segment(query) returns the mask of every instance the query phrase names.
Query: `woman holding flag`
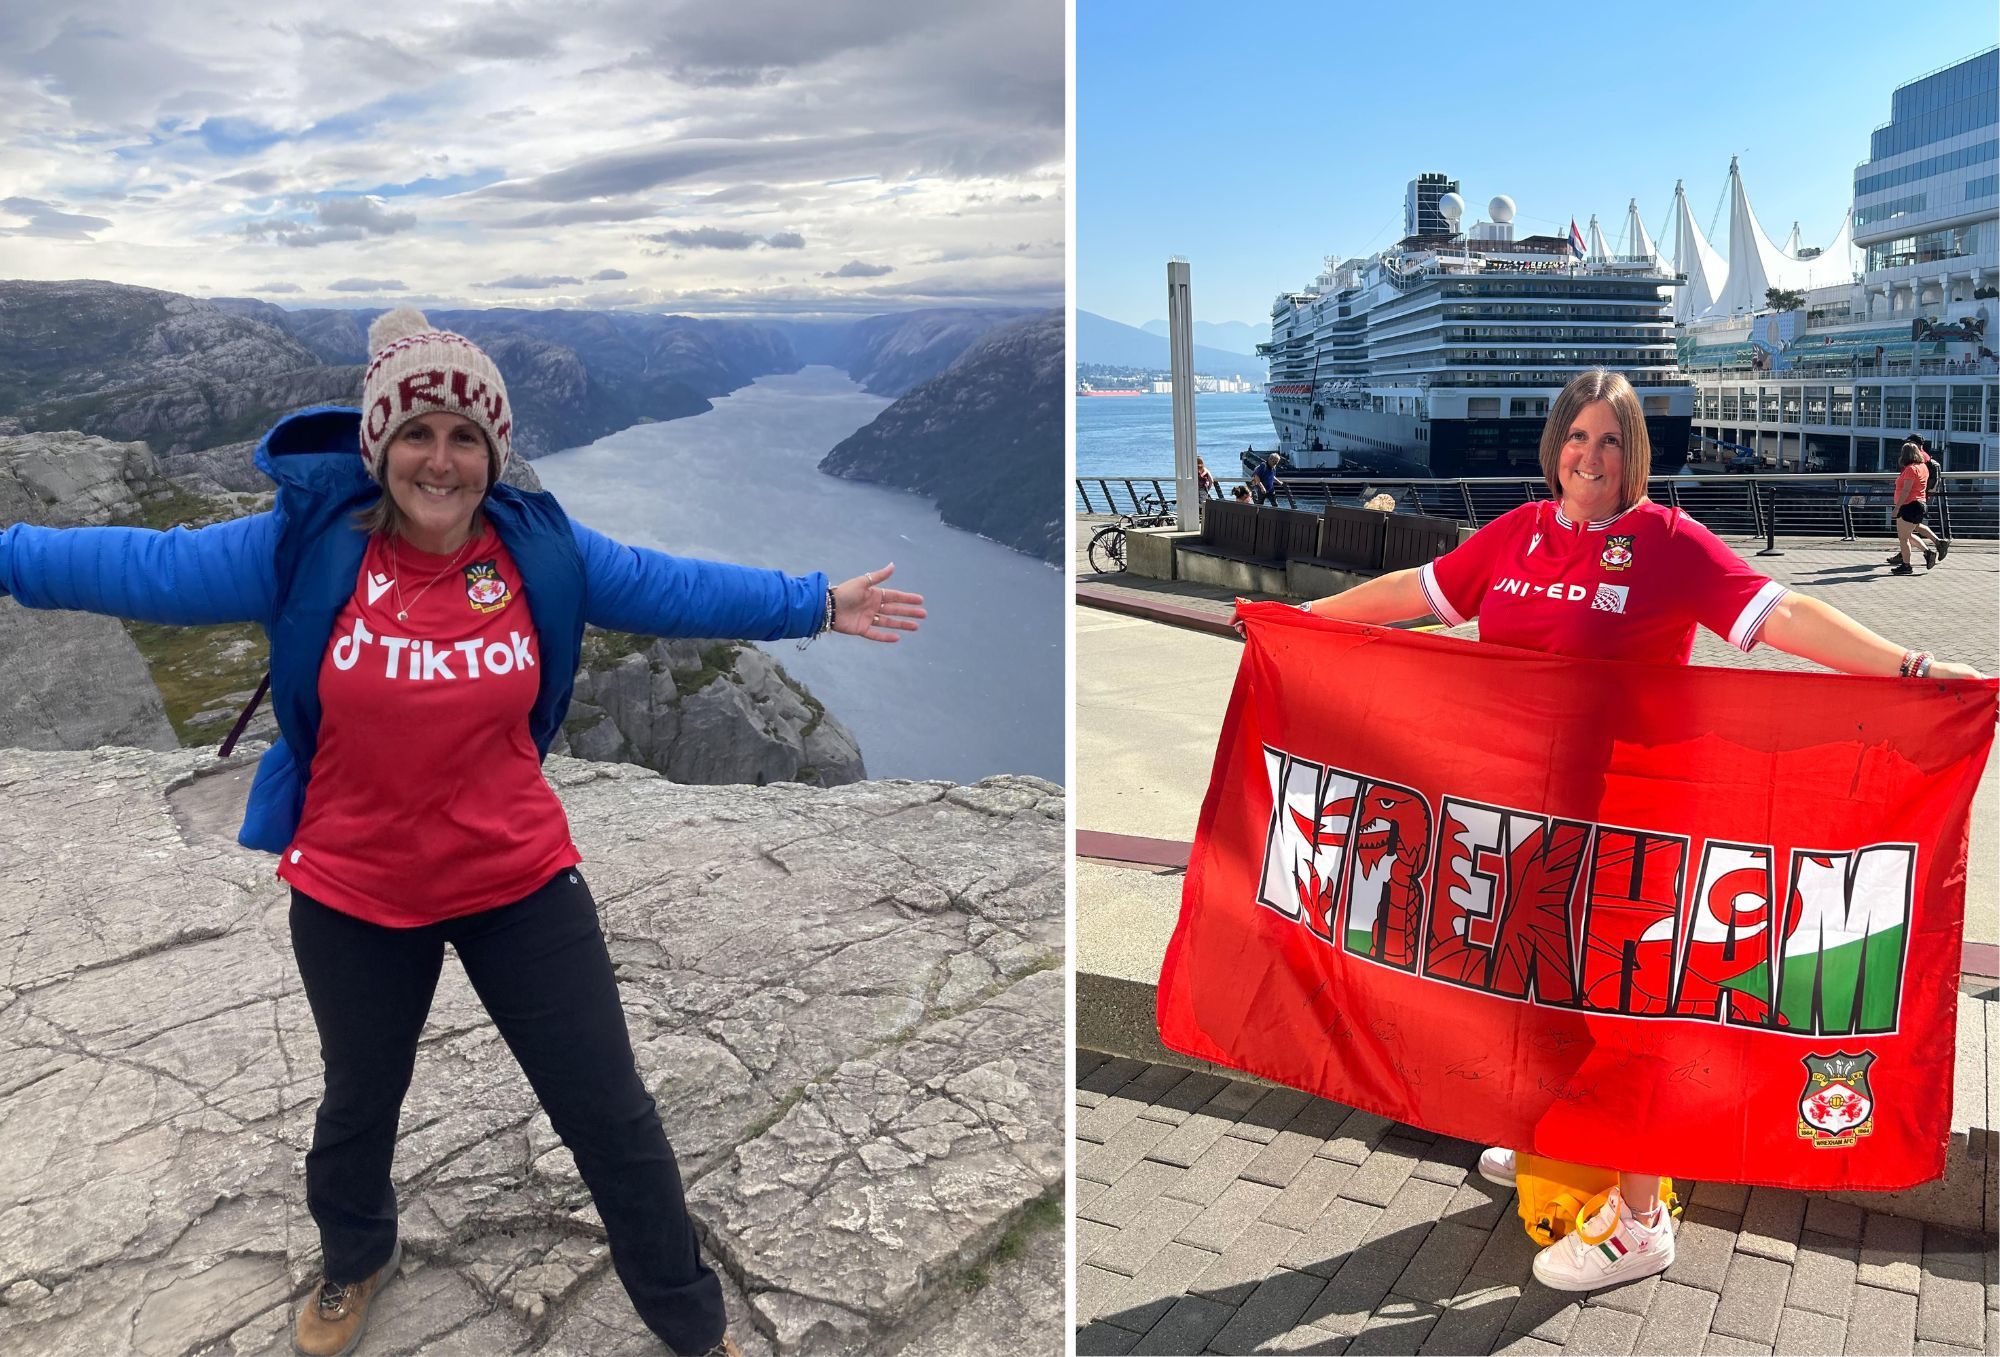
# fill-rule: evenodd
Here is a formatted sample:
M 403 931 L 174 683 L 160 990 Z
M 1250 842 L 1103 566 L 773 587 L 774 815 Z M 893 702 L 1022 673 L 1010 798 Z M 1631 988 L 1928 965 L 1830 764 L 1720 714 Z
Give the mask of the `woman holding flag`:
M 1379 625 L 1429 615 L 1455 627 L 1477 618 L 1483 640 L 1556 654 L 1657 664 L 1687 664 L 1698 623 L 1746 652 L 1761 642 L 1843 673 L 1911 678 L 1980 678 L 1977 671 L 1886 640 L 1830 605 L 1788 589 L 1760 573 L 1696 521 L 1645 497 L 1652 454 L 1639 398 L 1623 375 L 1595 368 L 1573 378 L 1554 404 L 1540 443 L 1540 462 L 1554 501 L 1530 502 L 1488 523 L 1456 549 L 1420 568 L 1397 571 L 1302 606 L 1319 617 Z M 1534 1275 L 1554 1290 L 1583 1291 L 1663 1272 L 1675 1257 L 1671 1223 L 1659 1200 L 1660 1165 L 1624 1172 L 1598 1212 L 1537 1256 Z M 1481 1176 L 1504 1186 L 1514 1186 L 1514 1150 L 1492 1147 L 1479 1159 Z

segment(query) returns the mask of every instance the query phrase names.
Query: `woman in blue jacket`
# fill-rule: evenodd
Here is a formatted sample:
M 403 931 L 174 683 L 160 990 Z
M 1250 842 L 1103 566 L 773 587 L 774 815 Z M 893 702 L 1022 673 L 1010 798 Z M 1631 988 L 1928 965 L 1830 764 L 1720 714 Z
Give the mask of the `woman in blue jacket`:
M 306 1165 L 308 1203 L 320 1231 L 325 1275 L 300 1311 L 293 1341 L 309 1357 L 346 1355 L 359 1343 L 372 1301 L 401 1261 L 390 1161 L 417 1045 L 449 942 L 575 1160 L 604 1222 L 614 1265 L 643 1321 L 676 1353 L 730 1353 L 719 1281 L 701 1259 L 671 1149 L 634 1063 L 608 955 L 563 811 L 539 770 L 570 700 L 585 624 L 652 634 L 770 640 L 833 631 L 891 643 L 925 617 L 920 596 L 881 587 L 893 566 L 831 586 L 822 574 L 795 577 L 625 547 L 568 520 L 553 497 L 500 484 L 513 416 L 498 369 L 477 346 L 403 307 L 373 325 L 361 410 L 321 407 L 285 418 L 258 446 L 256 462 L 279 486 L 273 511 L 195 531 L 9 528 L 0 534 L 0 591 L 31 607 L 81 609 L 170 624 L 258 621 L 271 639 L 270 692 L 282 737 L 260 761 L 239 840 L 280 855 L 278 875 L 292 887 L 292 943 L 320 1039 L 326 1084 Z

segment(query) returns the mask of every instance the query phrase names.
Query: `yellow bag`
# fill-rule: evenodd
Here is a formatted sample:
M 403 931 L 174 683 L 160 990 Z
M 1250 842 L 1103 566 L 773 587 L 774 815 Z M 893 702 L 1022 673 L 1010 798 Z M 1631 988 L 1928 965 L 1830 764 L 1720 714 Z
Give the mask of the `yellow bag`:
M 1600 1205 L 1600 1198 L 1619 1183 L 1618 1171 L 1579 1165 L 1519 1151 L 1516 1155 L 1518 1207 L 1525 1231 L 1538 1245 L 1547 1246 L 1576 1229 L 1579 1220 L 1587 1219 Z M 1660 1200 L 1673 1216 L 1679 1217 L 1683 1208 L 1673 1192 L 1671 1178 L 1662 1178 Z

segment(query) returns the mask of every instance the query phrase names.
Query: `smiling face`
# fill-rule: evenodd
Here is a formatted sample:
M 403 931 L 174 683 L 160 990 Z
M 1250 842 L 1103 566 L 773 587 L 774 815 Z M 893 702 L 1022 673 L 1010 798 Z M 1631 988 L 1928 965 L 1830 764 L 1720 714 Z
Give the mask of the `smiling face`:
M 1559 455 L 1558 474 L 1564 514 L 1574 522 L 1586 523 L 1610 517 L 1621 510 L 1626 457 L 1620 420 L 1608 401 L 1596 400 L 1582 406 L 1566 432 Z
M 387 451 L 384 485 L 400 514 L 399 533 L 418 550 L 449 555 L 465 542 L 488 485 L 491 458 L 485 435 L 475 423 L 459 415 L 435 411 L 409 420 L 396 434 Z

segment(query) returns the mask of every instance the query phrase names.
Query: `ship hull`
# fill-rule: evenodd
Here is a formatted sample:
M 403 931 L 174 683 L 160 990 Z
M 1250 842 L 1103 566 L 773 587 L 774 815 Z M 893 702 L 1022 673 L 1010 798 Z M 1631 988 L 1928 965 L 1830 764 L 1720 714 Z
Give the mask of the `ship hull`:
M 1435 419 L 1421 421 L 1414 415 L 1354 410 L 1333 410 L 1320 421 L 1286 428 L 1288 421 L 1278 420 L 1281 448 L 1292 474 L 1337 476 L 1362 475 L 1450 479 L 1486 477 L 1541 476 L 1539 449 L 1545 418 Z M 1678 470 L 1686 461 L 1692 419 L 1686 415 L 1648 415 L 1646 421 L 1655 474 Z

